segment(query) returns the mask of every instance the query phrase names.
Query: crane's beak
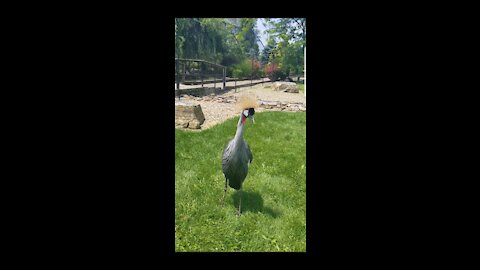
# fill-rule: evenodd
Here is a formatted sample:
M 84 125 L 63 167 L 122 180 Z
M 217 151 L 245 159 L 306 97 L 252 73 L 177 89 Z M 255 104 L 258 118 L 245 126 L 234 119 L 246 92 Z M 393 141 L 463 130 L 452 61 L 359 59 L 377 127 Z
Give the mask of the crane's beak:
M 253 124 L 254 124 L 255 120 L 254 122 L 254 116 L 253 115 L 249 117 Z

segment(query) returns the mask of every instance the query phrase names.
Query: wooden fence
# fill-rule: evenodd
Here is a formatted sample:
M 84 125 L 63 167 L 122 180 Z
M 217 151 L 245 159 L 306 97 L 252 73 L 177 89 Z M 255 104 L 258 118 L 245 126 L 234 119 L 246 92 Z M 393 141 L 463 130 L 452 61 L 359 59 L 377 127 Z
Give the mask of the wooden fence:
M 203 88 L 203 83 L 214 83 L 216 88 L 216 82 L 223 82 L 223 88 L 221 89 L 226 89 L 226 67 L 221 65 L 209 62 L 204 60 L 192 59 L 187 59 L 175 58 L 175 70 L 176 86 L 176 90 L 180 90 L 180 83 L 185 84 L 201 84 Z

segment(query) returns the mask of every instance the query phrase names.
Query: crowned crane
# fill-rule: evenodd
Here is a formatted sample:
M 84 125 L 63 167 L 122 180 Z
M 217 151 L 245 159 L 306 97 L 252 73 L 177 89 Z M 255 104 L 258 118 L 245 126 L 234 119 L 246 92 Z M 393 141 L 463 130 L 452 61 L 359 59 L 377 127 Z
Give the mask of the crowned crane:
M 241 215 L 241 203 L 242 195 L 241 191 L 242 185 L 248 173 L 248 168 L 253 159 L 253 156 L 249 146 L 243 138 L 243 133 L 247 117 L 249 119 L 254 123 L 254 115 L 255 111 L 254 109 L 257 105 L 255 98 L 247 96 L 242 96 L 237 104 L 241 111 L 239 121 L 238 121 L 236 133 L 234 137 L 224 148 L 222 160 L 222 169 L 225 179 L 225 184 L 224 193 L 222 201 L 224 201 L 227 190 L 227 185 L 239 191 L 240 195 L 239 206 L 237 215 Z

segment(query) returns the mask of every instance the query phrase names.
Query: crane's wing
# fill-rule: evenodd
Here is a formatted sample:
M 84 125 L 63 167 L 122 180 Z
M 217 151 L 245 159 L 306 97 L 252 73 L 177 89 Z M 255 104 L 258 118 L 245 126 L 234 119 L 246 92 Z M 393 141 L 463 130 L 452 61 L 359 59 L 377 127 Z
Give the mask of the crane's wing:
M 231 157 L 231 153 L 233 146 L 233 140 L 231 140 L 225 145 L 222 157 L 222 167 L 225 173 L 225 170 L 229 165 Z
M 250 164 L 253 160 L 253 156 L 249 146 L 247 142 L 245 142 L 247 155 L 249 160 L 249 162 Z

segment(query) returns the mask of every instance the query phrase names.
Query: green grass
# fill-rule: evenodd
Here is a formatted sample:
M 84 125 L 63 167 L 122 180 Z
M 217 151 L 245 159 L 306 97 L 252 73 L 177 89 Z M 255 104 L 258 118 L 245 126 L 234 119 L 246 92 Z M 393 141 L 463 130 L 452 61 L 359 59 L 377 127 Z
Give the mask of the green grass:
M 297 83 L 297 87 L 298 87 L 300 93 L 303 93 L 304 91 L 304 83 Z
M 235 216 L 239 198 L 237 191 L 231 188 L 228 189 L 225 203 L 222 207 L 221 201 L 225 181 L 222 172 L 221 161 L 224 145 L 234 136 L 238 117 L 233 118 L 212 128 L 201 132 L 175 131 L 175 248 L 177 252 L 185 251 L 252 252 L 283 251 L 306 252 L 306 113 L 272 112 L 255 113 L 255 125 L 248 121 L 245 128 L 244 137 L 249 144 L 253 154 L 253 160 L 243 186 L 242 213 L 240 217 Z

